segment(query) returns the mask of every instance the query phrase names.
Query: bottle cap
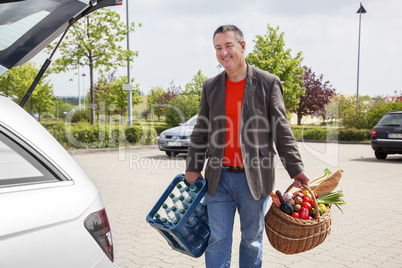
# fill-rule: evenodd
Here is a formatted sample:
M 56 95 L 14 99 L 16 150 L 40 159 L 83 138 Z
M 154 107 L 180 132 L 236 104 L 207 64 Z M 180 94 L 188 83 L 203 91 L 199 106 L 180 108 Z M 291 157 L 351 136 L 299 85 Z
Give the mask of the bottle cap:
M 190 205 L 193 201 L 192 198 L 188 198 L 187 201 Z
M 181 194 L 179 197 L 180 202 L 181 201 L 185 200 L 184 199 L 184 198 Z
M 166 218 L 163 218 L 161 219 L 162 223 L 165 223 L 163 224 L 167 223 L 167 219 Z
M 178 224 L 178 220 L 176 218 L 173 222 L 174 225 L 177 225 Z
M 183 186 L 179 183 L 175 186 L 179 189 L 183 188 L 181 187 Z
M 186 193 L 187 192 L 191 191 L 190 190 L 190 189 L 187 185 L 185 188 Z
M 181 209 L 180 212 L 181 214 L 185 214 L 185 210 L 183 209 Z
M 162 208 L 166 209 L 168 207 L 166 203 L 163 203 L 162 206 Z
M 171 209 L 174 213 L 177 209 L 175 206 L 172 206 Z
M 160 216 L 157 212 L 156 214 L 155 212 L 154 217 L 158 219 L 159 217 L 160 219 Z
M 172 193 L 170 193 L 169 196 L 170 198 L 174 198 L 176 196 Z
M 194 193 L 198 193 L 199 192 L 198 188 L 195 187 L 193 190 Z

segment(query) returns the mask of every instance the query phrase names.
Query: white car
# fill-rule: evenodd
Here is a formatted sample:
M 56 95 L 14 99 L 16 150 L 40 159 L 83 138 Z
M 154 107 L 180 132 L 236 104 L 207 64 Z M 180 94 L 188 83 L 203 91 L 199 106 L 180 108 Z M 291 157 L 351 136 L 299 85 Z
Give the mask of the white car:
M 0 267 L 10 268 L 35 267 L 42 268 L 117 267 L 113 262 L 113 247 L 111 230 L 106 212 L 99 191 L 74 160 L 52 136 L 30 115 L 12 100 L 0 93 Z M 118 4 L 118 0 L 89 0 L 85 1 L 73 0 L 27 0 L 23 1 L 8 0 L 0 2 L 0 75 L 8 69 L 26 62 L 53 40 L 65 27 L 67 22 L 78 18 L 83 14 L 87 14 L 103 6 Z

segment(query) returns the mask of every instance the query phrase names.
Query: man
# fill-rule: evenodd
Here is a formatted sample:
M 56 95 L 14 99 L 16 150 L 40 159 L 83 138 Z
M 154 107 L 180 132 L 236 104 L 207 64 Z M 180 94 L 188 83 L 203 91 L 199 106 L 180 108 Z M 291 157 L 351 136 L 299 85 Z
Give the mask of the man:
M 192 135 L 187 158 L 186 179 L 192 185 L 197 178 L 202 178 L 202 172 L 205 157 L 209 158 L 204 175 L 208 182 L 208 192 L 205 197 L 208 209 L 209 225 L 211 232 L 205 256 L 206 267 L 229 267 L 231 260 L 231 250 L 234 219 L 236 208 L 239 212 L 241 225 L 240 268 L 261 267 L 264 229 L 264 219 L 269 193 L 273 191 L 274 183 L 274 174 L 273 159 L 275 152 L 273 147 L 274 143 L 285 168 L 298 185 L 309 183 L 309 179 L 303 171 L 303 165 L 289 124 L 286 118 L 281 82 L 276 76 L 251 66 L 245 60 L 245 50 L 246 44 L 242 33 L 235 25 L 223 25 L 214 32 L 213 41 L 217 59 L 225 71 L 204 82 L 198 119 Z

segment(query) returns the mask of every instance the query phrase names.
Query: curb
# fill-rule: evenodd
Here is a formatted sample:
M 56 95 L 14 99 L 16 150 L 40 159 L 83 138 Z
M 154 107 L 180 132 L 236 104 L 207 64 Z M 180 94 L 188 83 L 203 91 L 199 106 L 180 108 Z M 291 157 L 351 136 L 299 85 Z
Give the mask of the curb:
M 158 148 L 158 146 L 156 145 L 139 145 L 137 146 L 118 147 L 110 148 L 97 148 L 83 149 L 67 150 L 67 152 L 71 155 L 82 154 L 95 153 L 114 152 L 118 151 L 122 148 L 126 149 L 130 149 L 151 148 Z M 297 142 L 319 143 L 328 143 L 349 144 L 361 144 L 370 145 L 370 142 L 345 141 L 332 141 L 312 140 L 297 140 Z
M 118 151 L 122 148 L 127 149 L 131 149 L 150 148 L 158 148 L 158 146 L 156 145 L 141 145 L 137 146 L 131 146 L 123 147 L 105 148 L 97 148 L 83 149 L 67 150 L 67 152 L 71 155 L 82 154 L 95 153 L 114 152 Z
M 301 142 L 318 143 L 330 143 L 347 144 L 365 144 L 369 145 L 372 144 L 368 141 L 361 141 L 363 142 L 355 141 L 339 141 L 325 140 L 327 141 L 319 140 L 297 140 L 297 142 Z

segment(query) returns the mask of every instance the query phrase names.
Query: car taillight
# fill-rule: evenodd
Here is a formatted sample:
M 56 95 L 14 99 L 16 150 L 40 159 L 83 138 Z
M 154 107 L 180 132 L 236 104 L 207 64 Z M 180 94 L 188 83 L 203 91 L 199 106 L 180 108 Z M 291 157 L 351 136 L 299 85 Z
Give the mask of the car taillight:
M 376 137 L 376 128 L 373 128 L 371 133 L 371 137 Z
M 113 246 L 111 230 L 105 208 L 101 210 L 91 214 L 85 219 L 84 224 L 85 227 L 89 232 L 102 249 L 112 262 L 114 261 Z

